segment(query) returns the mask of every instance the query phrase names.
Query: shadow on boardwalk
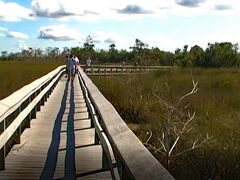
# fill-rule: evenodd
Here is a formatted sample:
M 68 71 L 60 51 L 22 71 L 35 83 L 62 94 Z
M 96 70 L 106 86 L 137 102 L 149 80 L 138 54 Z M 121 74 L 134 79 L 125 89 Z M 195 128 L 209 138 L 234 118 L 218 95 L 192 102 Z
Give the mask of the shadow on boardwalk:
M 61 130 L 61 126 L 64 113 L 66 109 L 66 105 L 67 97 L 69 86 L 69 82 L 68 80 L 65 86 L 64 94 L 61 102 L 61 106 L 56 118 L 52 134 L 52 139 L 47 155 L 46 161 L 43 170 L 41 174 L 40 179 L 53 179 L 56 167 L 58 156 L 59 147 L 61 135 L 60 136 Z M 67 142 L 66 147 L 65 168 L 65 177 L 63 178 L 71 179 L 75 179 L 75 149 L 74 124 L 73 122 L 74 118 L 74 111 L 75 107 L 74 102 L 74 96 L 73 85 L 71 82 L 70 99 L 70 109 L 67 120 Z

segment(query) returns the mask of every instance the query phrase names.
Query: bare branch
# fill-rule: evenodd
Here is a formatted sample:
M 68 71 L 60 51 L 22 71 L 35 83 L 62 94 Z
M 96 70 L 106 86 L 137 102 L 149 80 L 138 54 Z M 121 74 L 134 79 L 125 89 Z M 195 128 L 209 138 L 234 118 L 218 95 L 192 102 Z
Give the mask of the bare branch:
M 184 133 L 185 131 L 185 129 L 189 123 L 193 120 L 195 116 L 195 111 L 192 116 L 191 114 L 191 116 L 187 122 L 185 122 L 183 127 L 181 131 L 179 132 Z M 187 129 L 186 133 L 188 131 Z
M 170 156 L 178 141 L 180 137 L 181 136 L 178 136 L 171 148 L 168 154 Z
M 178 111 L 175 107 L 171 105 L 166 102 L 160 97 L 156 94 L 154 92 L 153 94 L 160 102 L 161 103 L 167 107 L 168 108 L 172 110 Z
M 159 137 L 158 139 L 160 143 L 161 143 L 162 147 L 167 154 L 167 152 L 166 148 L 163 142 Z
M 152 136 L 152 132 L 153 131 L 149 130 L 150 131 L 150 135 L 145 143 L 148 144 L 148 143 Z
M 163 148 L 159 148 L 155 150 L 155 153 L 159 153 L 158 152 L 164 155 L 167 155 L 166 152 L 160 150 Z
M 179 97 L 179 101 L 181 101 L 185 98 L 196 93 L 198 91 L 197 84 L 198 86 L 198 82 L 194 83 L 196 82 L 193 80 L 192 81 L 193 85 L 193 89 L 191 90 L 192 91 L 186 94 L 180 98 Z
M 195 140 L 192 146 L 192 150 L 193 149 L 197 146 L 195 146 L 198 141 L 198 140 L 199 139 Z
M 191 147 L 191 148 L 185 150 L 178 153 L 172 156 L 176 156 L 175 157 L 191 151 L 201 147 L 206 144 L 208 144 L 212 143 L 216 141 L 216 139 L 212 140 L 209 140 L 213 137 L 209 137 L 207 134 L 207 138 L 202 140 L 201 142 L 197 144 L 198 140 L 198 139 L 194 141 L 192 146 Z

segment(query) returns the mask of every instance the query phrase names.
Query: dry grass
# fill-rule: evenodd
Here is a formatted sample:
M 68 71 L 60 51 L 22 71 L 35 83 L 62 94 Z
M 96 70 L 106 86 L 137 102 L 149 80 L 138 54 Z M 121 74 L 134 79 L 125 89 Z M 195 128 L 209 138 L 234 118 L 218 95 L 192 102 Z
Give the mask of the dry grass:
M 60 60 L 59 61 L 53 60 L 47 60 L 35 61 L 31 60 L 33 61 L 0 61 L 0 99 L 2 99 L 6 97 L 18 89 L 38 78 L 46 74 L 60 65 L 61 65 L 65 62 Z
M 197 137 L 199 138 L 203 136 L 207 133 L 216 139 L 215 143 L 206 145 L 198 149 L 177 158 L 173 159 L 169 170 L 174 174 L 177 179 L 238 179 L 240 176 L 240 112 L 240 73 L 239 69 L 179 69 L 170 71 L 161 71 L 145 75 L 113 77 L 93 77 L 92 79 L 103 93 L 112 103 L 116 108 L 121 116 L 129 123 L 137 123 L 139 128 L 133 130 L 144 143 L 147 139 L 149 130 L 153 131 L 153 136 L 149 143 L 158 147 L 157 137 L 161 135 L 162 122 L 166 119 L 166 110 L 159 103 L 152 93 L 157 93 L 162 99 L 171 104 L 176 104 L 179 98 L 191 90 L 192 86 L 192 78 L 199 83 L 199 92 L 186 100 L 185 104 L 190 104 L 189 109 L 196 112 L 196 116 L 192 125 L 194 130 L 178 144 L 176 151 L 186 146 Z M 153 152 L 156 157 L 160 160 L 165 160 L 162 155 Z

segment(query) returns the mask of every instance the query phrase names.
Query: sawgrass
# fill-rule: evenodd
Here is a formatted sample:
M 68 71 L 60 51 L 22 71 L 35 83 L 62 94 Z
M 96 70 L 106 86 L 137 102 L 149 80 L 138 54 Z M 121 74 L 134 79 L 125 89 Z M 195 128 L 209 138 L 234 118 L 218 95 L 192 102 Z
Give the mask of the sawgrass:
M 93 82 L 98 86 L 101 91 L 116 108 L 119 113 L 132 129 L 142 142 L 145 142 L 149 136 L 149 129 L 154 133 L 150 141 L 154 146 L 159 144 L 157 137 L 161 137 L 161 123 L 166 117 L 166 109 L 162 108 L 157 99 L 153 94 L 157 94 L 165 101 L 174 106 L 180 97 L 192 90 L 192 79 L 199 82 L 198 87 L 199 89 L 197 93 L 187 98 L 188 107 L 192 112 L 195 111 L 196 115 L 192 124 L 194 131 L 182 139 L 182 143 L 178 145 L 175 150 L 184 149 L 188 143 L 207 134 L 216 140 L 214 143 L 206 144 L 200 148 L 192 151 L 176 158 L 172 159 L 169 170 L 177 179 L 238 179 L 240 176 L 240 112 L 240 69 L 176 69 L 178 70 L 160 71 L 146 74 L 112 77 L 92 77 Z M 165 166 L 164 158 L 160 153 L 153 153 Z
M 0 99 L 2 99 L 8 96 L 20 88 L 38 78 L 39 78 L 44 75 L 53 70 L 60 65 L 64 64 L 64 60 L 40 60 L 36 61 L 32 60 L 30 61 L 0 61 Z

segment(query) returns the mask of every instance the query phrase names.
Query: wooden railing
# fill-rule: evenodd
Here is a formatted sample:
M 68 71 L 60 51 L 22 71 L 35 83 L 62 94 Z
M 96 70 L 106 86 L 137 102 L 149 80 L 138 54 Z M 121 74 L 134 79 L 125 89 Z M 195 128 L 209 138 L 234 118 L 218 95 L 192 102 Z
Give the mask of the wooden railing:
M 45 100 L 46 101 L 62 74 L 65 70 L 65 66 L 61 66 L 44 76 L 36 80 L 30 84 L 25 86 L 11 95 L 4 99 L 0 101 L 0 170 L 3 170 L 5 167 L 5 158 L 7 154 L 11 149 L 12 146 L 17 143 L 20 143 L 20 138 L 21 134 L 25 128 L 29 128 L 31 119 L 36 117 L 36 112 L 40 110 L 41 105 L 44 105 Z
M 125 65 L 125 66 L 107 65 L 98 65 L 86 66 L 82 65 L 81 67 L 86 74 L 89 75 L 113 75 L 128 74 L 133 73 L 146 72 L 160 70 L 167 70 L 175 68 L 172 66 L 131 66 Z
M 121 179 L 152 179 L 174 179 L 171 175 L 154 157 L 134 134 L 128 127 L 117 112 L 113 106 L 102 94 L 98 89 L 87 76 L 82 69 L 79 69 L 79 75 L 81 84 L 84 90 L 84 92 L 90 113 L 94 124 L 102 124 L 96 131 L 99 139 L 103 139 L 105 135 L 108 143 L 109 142 L 112 148 L 109 148 L 104 142 L 103 148 L 105 152 L 110 153 L 107 156 L 107 160 L 110 165 L 111 170 L 115 164 L 117 165 L 119 174 Z M 114 152 L 111 156 L 110 152 Z M 114 157 L 111 160 L 112 155 Z M 103 141 L 100 140 L 102 144 Z M 112 174 L 114 173 L 112 170 Z

